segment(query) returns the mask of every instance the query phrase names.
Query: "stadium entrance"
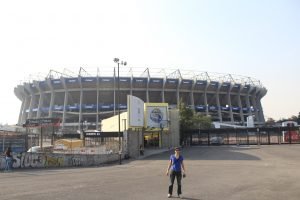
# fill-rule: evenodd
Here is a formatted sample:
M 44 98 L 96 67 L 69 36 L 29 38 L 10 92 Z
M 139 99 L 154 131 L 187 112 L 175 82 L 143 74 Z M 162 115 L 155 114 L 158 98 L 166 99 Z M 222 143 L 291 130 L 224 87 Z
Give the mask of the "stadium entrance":
M 146 148 L 159 147 L 159 142 L 160 144 L 159 139 L 160 133 L 158 132 L 146 132 L 144 135 L 144 147 Z

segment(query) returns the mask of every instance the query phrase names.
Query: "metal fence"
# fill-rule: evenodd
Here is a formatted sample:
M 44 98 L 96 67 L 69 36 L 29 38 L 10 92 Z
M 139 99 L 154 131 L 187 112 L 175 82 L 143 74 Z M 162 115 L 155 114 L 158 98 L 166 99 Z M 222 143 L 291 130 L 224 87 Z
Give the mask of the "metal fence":
M 300 134 L 299 127 L 260 127 L 258 128 L 232 128 L 210 129 L 196 129 L 183 132 L 181 136 L 181 144 L 184 145 L 260 145 L 283 144 L 300 144 Z
M 12 151 L 15 152 L 23 152 L 25 151 L 28 144 L 28 137 L 26 134 L 18 133 L 10 131 L 2 131 L 1 129 L 0 134 L 0 151 L 4 152 L 8 147 L 11 147 Z
M 118 132 L 93 132 L 84 131 L 84 134 L 76 133 L 69 133 L 61 134 L 61 132 L 56 129 L 52 127 L 36 127 L 32 128 L 27 128 L 25 132 L 0 131 L 0 151 L 4 152 L 8 148 L 6 147 L 11 147 L 12 151 L 18 153 L 26 152 L 27 151 L 35 153 L 42 153 L 47 152 L 53 153 L 76 154 L 110 154 L 119 152 L 119 148 L 123 146 L 123 133 L 118 134 Z M 120 141 L 118 140 L 120 135 Z

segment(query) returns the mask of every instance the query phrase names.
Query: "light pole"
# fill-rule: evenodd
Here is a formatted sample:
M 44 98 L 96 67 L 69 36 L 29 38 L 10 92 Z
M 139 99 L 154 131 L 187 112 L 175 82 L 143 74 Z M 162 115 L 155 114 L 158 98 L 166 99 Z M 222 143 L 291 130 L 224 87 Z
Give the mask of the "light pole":
M 121 166 L 121 147 L 120 130 L 120 88 L 119 71 L 119 66 L 120 64 L 125 66 L 126 64 L 127 66 L 127 62 L 126 61 L 122 61 L 120 62 L 119 58 L 114 58 L 114 62 L 117 63 L 118 69 L 117 67 L 118 75 L 118 93 L 117 97 L 118 113 L 118 132 L 119 148 L 119 163 Z

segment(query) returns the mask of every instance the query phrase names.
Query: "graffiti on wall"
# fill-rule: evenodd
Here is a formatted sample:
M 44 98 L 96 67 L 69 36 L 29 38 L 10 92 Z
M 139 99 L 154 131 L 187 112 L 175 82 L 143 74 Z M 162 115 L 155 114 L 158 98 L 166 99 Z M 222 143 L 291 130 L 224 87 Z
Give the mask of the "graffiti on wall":
M 118 154 L 110 154 L 108 155 L 104 154 L 100 156 L 98 155 L 93 156 L 75 155 L 56 154 L 50 153 L 49 154 L 45 153 L 31 153 L 23 152 L 25 153 L 21 153 L 13 154 L 13 168 L 36 168 L 59 167 L 70 167 L 87 166 L 98 165 L 105 162 L 109 160 L 111 161 L 116 160 L 118 160 Z M 5 167 L 6 162 L 5 160 L 5 156 L 0 156 L 0 169 L 4 169 Z
M 64 158 L 59 156 L 55 156 L 55 157 L 53 156 L 45 155 L 45 161 L 44 166 L 47 167 L 57 167 L 64 166 Z

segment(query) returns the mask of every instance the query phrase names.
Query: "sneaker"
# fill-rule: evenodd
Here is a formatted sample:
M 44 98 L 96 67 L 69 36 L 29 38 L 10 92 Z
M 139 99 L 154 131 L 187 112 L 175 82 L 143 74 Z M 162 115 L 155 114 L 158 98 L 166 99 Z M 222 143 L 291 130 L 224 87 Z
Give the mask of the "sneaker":
M 177 196 L 181 199 L 182 199 L 182 195 L 180 194 Z
M 168 194 L 168 198 L 171 198 L 173 196 L 170 194 Z

